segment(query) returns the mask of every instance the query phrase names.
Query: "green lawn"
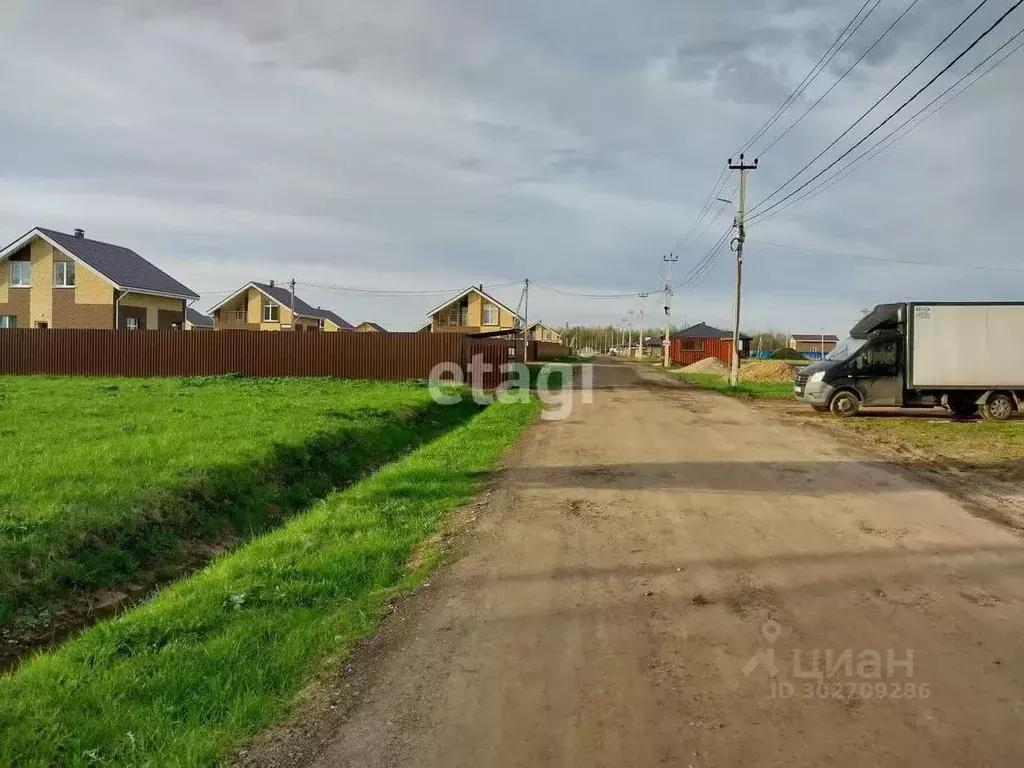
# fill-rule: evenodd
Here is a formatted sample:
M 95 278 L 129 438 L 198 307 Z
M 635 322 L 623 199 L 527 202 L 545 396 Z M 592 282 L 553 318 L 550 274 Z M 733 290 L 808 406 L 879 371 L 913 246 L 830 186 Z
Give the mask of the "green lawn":
M 390 594 L 419 582 L 439 559 L 437 550 L 416 551 L 421 542 L 436 530 L 445 512 L 468 501 L 506 448 L 535 417 L 540 405 L 534 400 L 527 404 L 492 405 L 432 442 L 347 489 L 331 495 L 280 528 L 219 559 L 200 572 L 165 589 L 142 606 L 93 627 L 55 651 L 38 656 L 0 680 L 0 766 L 210 766 L 248 736 L 287 715 L 303 682 L 347 654 L 356 640 L 372 632 Z
M 730 386 L 728 378 L 713 374 L 684 373 L 676 372 L 682 380 L 704 389 L 710 390 L 737 397 L 760 398 L 793 398 L 793 382 L 740 382 L 737 387 Z
M 41 377 L 0 377 L 0 564 L 0 623 L 58 606 L 70 595 L 134 583 L 143 585 L 173 575 L 187 553 L 181 541 L 234 540 L 271 528 L 318 499 L 473 415 L 473 404 L 446 408 L 432 404 L 427 387 L 408 384 L 312 379 L 108 379 Z
M 547 381 L 546 385 L 550 391 L 558 391 L 570 385 L 572 380 L 573 366 L 565 363 L 548 361 L 527 363 L 530 377 L 530 389 L 536 389 L 539 382 L 541 371 L 547 368 Z
M 1004 480 L 1024 480 L 1024 420 L 1018 419 L 1003 422 L 975 420 L 969 421 L 955 421 L 941 412 L 925 415 L 901 416 L 873 413 L 868 409 L 853 419 L 831 419 L 830 427 L 856 433 L 871 444 L 894 448 L 899 452 L 902 445 L 922 454 L 938 466 L 945 464 Z

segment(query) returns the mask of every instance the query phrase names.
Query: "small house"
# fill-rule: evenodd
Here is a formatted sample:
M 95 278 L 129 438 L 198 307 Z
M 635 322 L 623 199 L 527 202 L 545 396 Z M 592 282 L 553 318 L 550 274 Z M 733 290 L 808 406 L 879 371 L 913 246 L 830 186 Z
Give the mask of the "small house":
M 802 353 L 807 352 L 826 354 L 832 351 L 839 342 L 838 336 L 832 334 L 816 333 L 805 334 L 802 333 L 798 334 L 792 334 L 789 341 L 789 347 L 792 349 Z
M 472 286 L 427 313 L 430 323 L 430 332 L 451 332 L 468 334 L 493 333 L 513 330 L 521 326 L 521 320 L 517 313 L 483 291 L 482 286 Z
M 286 288 L 271 281 L 267 283 L 250 282 L 213 307 L 209 311 L 218 330 L 257 330 L 272 331 L 291 330 L 302 331 L 321 331 L 333 332 L 354 330 L 353 326 L 332 311 L 312 306 Z M 291 313 L 294 306 L 294 319 Z
M 677 365 L 688 365 L 709 357 L 716 357 L 727 365 L 731 364 L 732 356 L 733 334 L 731 330 L 722 330 L 703 323 L 698 324 L 671 334 L 670 360 Z M 749 355 L 751 336 L 740 333 L 739 354 L 741 360 Z

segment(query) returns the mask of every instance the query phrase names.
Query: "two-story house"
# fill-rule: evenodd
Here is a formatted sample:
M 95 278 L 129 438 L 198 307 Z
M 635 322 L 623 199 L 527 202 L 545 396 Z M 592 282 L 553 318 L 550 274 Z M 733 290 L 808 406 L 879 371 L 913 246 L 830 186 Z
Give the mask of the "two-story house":
M 515 312 L 485 292 L 481 286 L 472 286 L 427 313 L 430 332 L 481 333 L 511 330 L 521 326 L 521 319 Z M 423 331 L 428 329 L 424 326 Z
M 83 229 L 70 234 L 36 227 L 0 251 L 0 328 L 77 328 L 146 330 L 182 328 L 188 303 L 198 299 L 198 295 L 129 248 L 86 238 Z
M 271 282 L 267 283 L 250 282 L 212 308 L 207 313 L 213 317 L 215 328 L 219 330 L 262 330 L 269 331 L 292 330 L 301 331 L 354 331 L 353 326 L 332 311 L 312 306 L 297 296 L 293 296 L 289 289 Z M 294 320 L 292 312 L 294 305 Z
M 561 334 L 548 326 L 541 322 L 537 322 L 530 325 L 528 332 L 528 337 L 530 340 L 557 343 L 561 343 Z

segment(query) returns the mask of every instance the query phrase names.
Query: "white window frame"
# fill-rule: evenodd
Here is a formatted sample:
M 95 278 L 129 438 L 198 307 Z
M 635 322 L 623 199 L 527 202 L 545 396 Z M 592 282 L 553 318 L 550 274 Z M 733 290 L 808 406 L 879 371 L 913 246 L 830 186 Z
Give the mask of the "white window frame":
M 451 305 L 438 312 L 440 327 L 462 327 L 466 325 L 466 315 L 465 308 L 459 305 Z
M 12 260 L 10 262 L 10 287 L 31 287 L 31 262 L 19 260 L 18 261 Z M 19 277 L 23 277 L 25 281 L 17 281 L 15 275 L 15 265 L 25 265 L 27 268 L 27 275 L 19 275 Z
M 278 304 L 264 297 L 262 307 L 262 316 L 263 322 L 271 323 L 276 322 L 280 322 L 280 309 Z M 269 313 L 270 317 L 268 317 L 268 309 Z
M 54 287 L 61 288 L 74 288 L 76 284 L 76 267 L 74 261 L 54 261 Z M 68 270 L 67 265 L 71 265 L 71 282 L 68 282 Z
M 232 311 L 231 316 L 233 322 L 244 323 L 247 321 L 246 312 L 245 308 L 240 308 Z
M 138 317 L 125 317 L 125 324 L 126 330 L 134 331 L 140 329 L 140 325 Z
M 483 326 L 498 326 L 500 322 L 500 312 L 498 306 L 493 303 L 485 301 L 482 306 L 482 312 L 481 317 Z M 488 315 L 490 311 L 493 311 L 493 316 L 492 321 L 489 322 Z
M 0 330 L 15 329 L 17 326 L 17 317 L 14 315 L 0 315 Z

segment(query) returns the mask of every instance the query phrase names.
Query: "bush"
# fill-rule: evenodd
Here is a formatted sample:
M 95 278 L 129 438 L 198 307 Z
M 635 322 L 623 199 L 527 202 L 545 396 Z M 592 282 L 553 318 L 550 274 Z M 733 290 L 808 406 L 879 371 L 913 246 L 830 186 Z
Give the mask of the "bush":
M 805 360 L 804 356 L 799 352 L 787 347 L 775 350 L 769 357 L 769 359 L 778 360 Z

